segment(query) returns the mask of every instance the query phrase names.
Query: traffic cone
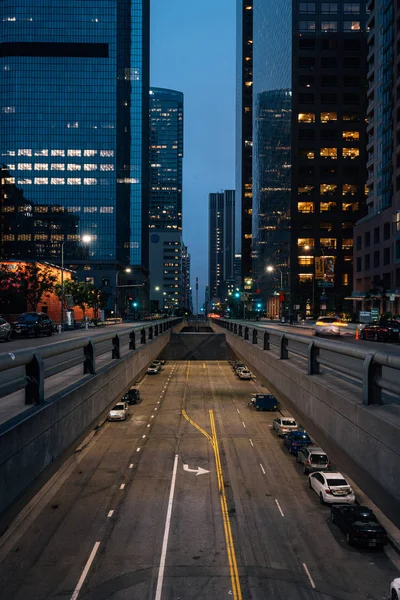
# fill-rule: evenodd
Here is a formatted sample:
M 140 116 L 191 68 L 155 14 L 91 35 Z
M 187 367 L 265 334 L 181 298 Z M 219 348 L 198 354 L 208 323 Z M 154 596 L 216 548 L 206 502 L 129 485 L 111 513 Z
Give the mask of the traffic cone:
M 355 339 L 358 340 L 359 340 L 359 331 L 357 327 L 355 334 Z

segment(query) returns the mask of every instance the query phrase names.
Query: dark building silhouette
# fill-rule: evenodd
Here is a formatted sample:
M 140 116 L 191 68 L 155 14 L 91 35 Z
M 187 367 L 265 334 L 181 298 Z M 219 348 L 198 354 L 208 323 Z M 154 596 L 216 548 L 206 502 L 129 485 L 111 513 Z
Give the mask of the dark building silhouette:
M 209 290 L 210 298 L 220 298 L 226 294 L 229 286 L 233 286 L 235 273 L 234 266 L 235 230 L 235 190 L 226 190 L 223 192 L 209 194 Z

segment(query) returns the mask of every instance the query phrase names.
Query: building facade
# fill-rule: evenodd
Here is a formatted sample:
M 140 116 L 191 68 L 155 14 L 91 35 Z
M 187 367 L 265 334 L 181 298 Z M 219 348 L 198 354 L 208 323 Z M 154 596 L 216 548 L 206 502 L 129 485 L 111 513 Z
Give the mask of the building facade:
M 291 302 L 303 314 L 352 311 L 352 303 L 345 298 L 351 295 L 353 274 L 353 237 L 355 224 L 366 212 L 365 176 L 366 158 L 366 101 L 367 61 L 366 2 L 299 2 L 295 0 L 293 4 L 292 83 L 292 149 L 291 256 Z
M 183 244 L 182 251 L 182 307 L 186 310 L 192 312 L 193 310 L 192 302 L 191 273 L 191 256 L 186 245 Z
M 110 294 L 110 305 L 115 295 L 119 269 L 130 266 L 131 278 L 123 283 L 140 284 L 141 305 L 145 310 L 148 269 L 148 168 L 149 30 L 149 0 L 112 0 L 105 2 L 90 0 L 80 3 L 71 0 L 55 3 L 44 0 L 2 0 L 0 7 L 2 48 L 0 58 L 2 76 L 0 126 L 2 132 L 0 153 L 3 166 L 10 174 L 3 179 L 6 186 L 17 186 L 28 203 L 37 208 L 27 230 L 14 229 L 12 217 L 8 225 L 3 222 L 2 243 L 7 242 L 7 254 L 24 257 L 33 244 L 39 258 L 60 264 L 62 246 L 65 254 L 65 265 L 77 271 L 80 278 L 88 277 Z M 48 231 L 39 224 L 57 209 L 58 219 Z M 83 258 L 80 242 L 83 235 L 91 235 L 89 255 Z M 4 215 L 12 216 L 13 207 L 3 203 Z
M 369 28 L 368 41 L 367 175 L 367 183 L 368 195 L 367 200 L 368 214 L 356 224 L 354 236 L 355 240 L 354 255 L 355 267 L 353 297 L 358 299 L 355 303 L 355 310 L 378 308 L 380 312 L 400 313 L 400 231 L 399 227 L 400 201 L 400 141 L 397 133 L 400 120 L 399 108 L 400 92 L 398 86 L 400 74 L 396 70 L 398 49 L 394 42 L 398 28 L 397 15 L 399 8 L 392 0 L 376 0 L 368 2 L 369 15 L 367 24 Z
M 225 297 L 225 293 L 230 284 L 234 285 L 235 277 L 234 262 L 235 256 L 235 190 L 226 190 L 218 193 L 211 193 L 209 196 L 209 294 L 211 299 Z
M 235 253 L 241 260 L 241 284 L 252 275 L 252 145 L 252 115 L 253 93 L 252 89 L 253 81 L 253 0 L 237 0 L 236 69 L 236 159 L 235 178 L 236 198 Z
M 182 92 L 156 87 L 150 89 L 150 200 L 149 219 L 150 253 L 149 257 L 151 278 L 150 297 L 153 305 L 157 305 L 159 310 L 170 312 L 184 306 L 186 301 L 183 277 L 183 263 L 185 251 L 182 239 L 182 185 L 184 109 L 184 98 Z M 165 253 L 169 249 L 175 248 L 177 252 L 171 260 Z M 176 276 L 179 282 L 176 288 Z M 157 239 L 163 242 L 160 246 Z M 161 245 L 164 251 L 160 254 Z

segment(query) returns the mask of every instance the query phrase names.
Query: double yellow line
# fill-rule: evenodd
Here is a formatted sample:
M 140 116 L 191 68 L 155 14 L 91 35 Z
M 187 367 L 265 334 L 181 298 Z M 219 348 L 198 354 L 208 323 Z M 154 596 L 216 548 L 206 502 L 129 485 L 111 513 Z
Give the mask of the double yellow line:
M 209 410 L 211 428 L 212 436 L 211 436 L 188 416 L 185 409 L 186 403 L 186 392 L 189 378 L 190 362 L 189 362 L 187 371 L 186 384 L 182 404 L 182 415 L 187 421 L 208 439 L 213 449 L 215 459 L 219 493 L 224 529 L 231 580 L 233 600 L 242 600 L 242 594 L 239 577 L 236 556 L 233 539 L 226 498 L 218 441 L 213 410 Z

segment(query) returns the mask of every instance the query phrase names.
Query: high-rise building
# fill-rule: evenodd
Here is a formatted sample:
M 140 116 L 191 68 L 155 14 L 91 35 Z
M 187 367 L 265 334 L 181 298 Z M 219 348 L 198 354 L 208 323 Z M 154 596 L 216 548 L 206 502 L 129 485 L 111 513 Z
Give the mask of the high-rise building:
M 210 298 L 222 298 L 227 282 L 234 282 L 235 232 L 235 190 L 227 190 L 217 193 L 211 193 L 209 196 L 209 290 Z
M 251 277 L 252 271 L 252 145 L 252 112 L 253 94 L 252 90 L 253 78 L 253 0 L 237 0 L 236 72 L 236 172 L 235 180 L 236 194 L 236 214 L 235 251 L 237 255 L 241 257 L 241 278 L 242 282 Z
M 7 231 L 7 254 L 23 257 L 34 241 L 39 256 L 59 265 L 63 246 L 66 266 L 74 269 L 110 294 L 110 306 L 115 295 L 119 271 L 130 266 L 131 274 L 124 284 L 136 284 L 142 310 L 146 309 L 146 290 L 148 270 L 148 161 L 149 43 L 149 0 L 110 0 L 106 2 L 78 2 L 71 0 L 51 3 L 47 0 L 3 0 L 0 5 L 1 36 L 2 40 L 0 97 L 1 161 L 10 173 L 4 184 L 18 187 L 28 203 L 35 207 L 34 231 L 15 229 L 11 217 Z M 46 214 L 55 212 L 55 206 L 60 216 L 51 229 L 40 225 Z M 84 234 L 91 236 L 89 257 L 83 259 L 79 241 Z M 12 215 L 12 206 L 4 205 L 2 209 Z M 72 220 L 76 222 L 75 231 L 71 233 Z
M 150 203 L 149 220 L 150 252 L 149 256 L 150 264 L 151 287 L 150 296 L 153 305 L 157 305 L 159 310 L 170 312 L 176 309 L 185 302 L 183 284 L 183 263 L 185 251 L 182 239 L 182 174 L 183 152 L 183 108 L 184 98 L 181 92 L 173 90 L 153 87 L 150 91 Z M 177 251 L 169 257 L 169 252 L 172 248 Z
M 395 68 L 399 51 L 393 40 L 397 39 L 394 31 L 400 29 L 395 12 L 399 13 L 399 6 L 392 0 L 371 0 L 366 4 L 369 11 L 367 24 L 369 28 L 368 41 L 368 70 L 367 149 L 367 183 L 368 195 L 367 200 L 368 214 L 356 224 L 354 235 L 355 242 L 354 253 L 355 264 L 353 297 L 358 299 L 355 305 L 356 309 L 378 308 L 382 312 L 390 312 L 397 315 L 400 311 L 400 180 L 399 174 L 400 160 L 400 140 L 396 132 L 400 121 L 400 95 L 398 86 L 400 74 Z
M 187 310 L 192 311 L 191 301 L 192 303 L 191 294 L 191 256 L 188 250 L 187 246 L 183 245 L 182 252 L 182 306 Z
M 293 33 L 292 54 L 293 72 L 292 93 L 292 149 L 291 258 L 291 303 L 303 313 L 315 312 L 352 310 L 352 303 L 344 299 L 351 295 L 353 272 L 353 244 L 354 224 L 365 214 L 366 120 L 367 42 L 366 15 L 366 1 L 352 2 L 301 2 L 293 0 Z

